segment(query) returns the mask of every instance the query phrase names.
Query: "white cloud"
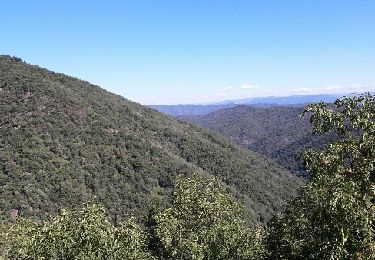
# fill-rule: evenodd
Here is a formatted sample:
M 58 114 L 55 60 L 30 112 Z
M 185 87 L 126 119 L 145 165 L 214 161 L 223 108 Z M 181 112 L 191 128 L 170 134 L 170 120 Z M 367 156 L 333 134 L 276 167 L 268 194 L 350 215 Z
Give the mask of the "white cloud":
M 253 89 L 255 89 L 259 87 L 257 85 L 247 84 L 242 84 L 240 88 L 244 90 Z

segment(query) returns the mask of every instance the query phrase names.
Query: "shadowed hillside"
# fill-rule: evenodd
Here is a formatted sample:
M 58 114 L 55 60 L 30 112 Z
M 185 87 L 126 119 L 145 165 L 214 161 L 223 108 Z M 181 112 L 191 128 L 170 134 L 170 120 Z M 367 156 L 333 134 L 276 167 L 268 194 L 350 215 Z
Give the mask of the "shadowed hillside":
M 328 136 L 316 136 L 312 135 L 312 127 L 308 118 L 301 118 L 300 116 L 305 109 L 302 107 L 278 107 L 262 108 L 242 105 L 234 108 L 219 110 L 204 116 L 185 116 L 180 118 L 198 125 L 212 129 L 226 136 L 241 146 L 257 152 L 274 159 L 280 164 L 289 169 L 305 175 L 300 157 L 303 152 L 308 148 L 321 149 L 328 141 Z

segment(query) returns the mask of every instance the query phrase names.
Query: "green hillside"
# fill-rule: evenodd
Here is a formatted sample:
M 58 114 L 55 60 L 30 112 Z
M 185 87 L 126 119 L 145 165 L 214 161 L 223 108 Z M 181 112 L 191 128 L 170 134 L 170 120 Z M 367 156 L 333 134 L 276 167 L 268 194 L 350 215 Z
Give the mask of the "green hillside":
M 241 149 L 213 132 L 185 123 L 111 93 L 99 87 L 78 79 L 27 64 L 18 59 L 7 56 L 0 56 L 0 208 L 5 216 L 11 210 L 25 216 L 43 219 L 63 207 L 80 208 L 84 202 L 93 199 L 106 207 L 112 220 L 116 222 L 123 220 L 130 215 L 145 216 L 150 203 L 167 203 L 176 175 L 188 175 L 194 172 L 209 176 L 215 175 L 226 184 L 227 190 L 243 201 L 247 207 L 249 216 L 252 221 L 266 221 L 293 195 L 300 182 L 298 178 L 274 162 L 258 154 Z
M 280 106 L 265 108 L 241 105 L 233 108 L 219 110 L 207 115 L 199 116 L 185 116 L 179 118 L 216 131 L 226 136 L 239 145 L 262 154 L 275 160 L 280 164 L 292 171 L 296 171 L 304 175 L 303 166 L 300 157 L 303 152 L 309 148 L 319 149 L 328 143 L 329 137 L 326 135 L 312 135 L 312 127 L 308 118 L 301 118 L 300 116 L 305 109 L 302 107 L 282 107 Z

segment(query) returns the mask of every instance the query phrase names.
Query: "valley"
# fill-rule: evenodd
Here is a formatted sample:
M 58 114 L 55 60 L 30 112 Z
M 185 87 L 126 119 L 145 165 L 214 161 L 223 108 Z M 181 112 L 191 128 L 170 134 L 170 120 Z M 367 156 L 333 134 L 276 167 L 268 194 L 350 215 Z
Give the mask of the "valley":
M 313 130 L 308 117 L 302 118 L 301 116 L 305 107 L 282 106 L 264 107 L 256 107 L 245 105 L 240 105 L 233 108 L 225 109 L 221 109 L 205 115 L 193 116 L 179 116 L 181 120 L 214 130 L 230 139 L 235 143 L 243 147 L 261 154 L 274 160 L 284 167 L 305 177 L 309 176 L 304 170 L 301 157 L 306 150 L 313 148 L 316 150 L 324 148 L 334 137 L 331 135 L 314 135 Z

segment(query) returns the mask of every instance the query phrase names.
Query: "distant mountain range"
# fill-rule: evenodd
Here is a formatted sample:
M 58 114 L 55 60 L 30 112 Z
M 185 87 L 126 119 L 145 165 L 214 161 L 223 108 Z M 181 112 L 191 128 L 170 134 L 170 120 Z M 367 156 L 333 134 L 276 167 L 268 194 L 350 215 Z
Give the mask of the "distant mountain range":
M 219 102 L 212 104 L 199 104 L 195 105 L 191 104 L 171 105 L 151 105 L 149 106 L 161 112 L 171 115 L 175 116 L 192 115 L 205 115 L 220 109 L 227 108 L 232 108 L 238 105 L 244 104 L 259 107 L 284 106 L 304 106 L 310 103 L 321 102 L 321 101 L 329 103 L 333 102 L 343 95 L 331 95 L 322 94 L 318 95 L 296 95 L 281 97 L 276 96 L 262 97 L 257 97 L 246 99 L 230 100 Z
M 316 94 L 318 95 L 302 95 L 280 96 L 256 97 L 246 99 L 230 100 L 217 103 L 218 104 L 237 104 L 260 105 L 271 106 L 290 105 L 303 105 L 311 103 L 319 102 L 323 101 L 324 102 L 332 102 L 343 95 Z
M 227 104 L 223 104 L 201 105 L 195 105 L 191 104 L 183 105 L 151 105 L 149 106 L 163 113 L 175 116 L 190 115 L 203 115 L 208 114 L 217 110 L 225 108 L 231 108 L 236 106 L 236 104 L 231 103 Z

